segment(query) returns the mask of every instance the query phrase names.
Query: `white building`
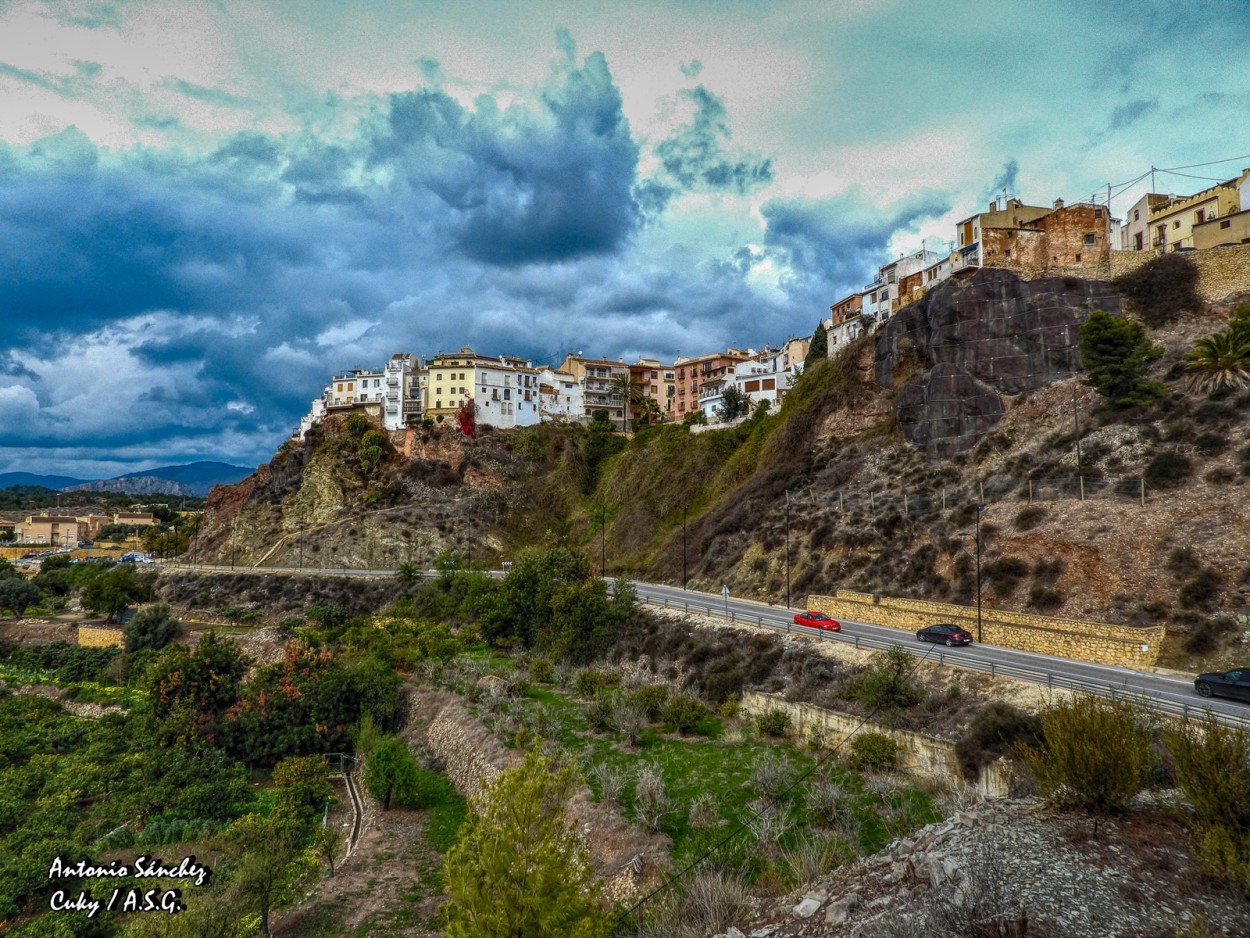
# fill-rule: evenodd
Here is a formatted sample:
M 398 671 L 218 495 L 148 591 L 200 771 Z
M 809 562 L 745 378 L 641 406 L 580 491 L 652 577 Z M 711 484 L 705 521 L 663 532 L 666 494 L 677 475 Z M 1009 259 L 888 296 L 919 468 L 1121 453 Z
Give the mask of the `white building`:
M 479 357 L 474 365 L 475 387 L 474 400 L 478 408 L 477 421 L 501 429 L 534 425 L 540 422 L 539 401 L 539 373 L 530 362 L 501 355 L 496 361 Z
M 543 369 L 539 374 L 540 390 L 540 417 L 542 421 L 556 420 L 585 421 L 586 417 L 584 388 L 572 373 L 559 371 L 549 367 Z
M 724 390 L 732 384 L 750 401 L 752 410 L 762 402 L 768 402 L 771 407 L 777 407 L 803 368 L 803 361 L 791 361 L 792 356 L 784 349 L 766 349 L 749 359 L 734 365 L 724 375 L 705 382 L 699 393 L 699 405 L 709 423 L 719 422 Z

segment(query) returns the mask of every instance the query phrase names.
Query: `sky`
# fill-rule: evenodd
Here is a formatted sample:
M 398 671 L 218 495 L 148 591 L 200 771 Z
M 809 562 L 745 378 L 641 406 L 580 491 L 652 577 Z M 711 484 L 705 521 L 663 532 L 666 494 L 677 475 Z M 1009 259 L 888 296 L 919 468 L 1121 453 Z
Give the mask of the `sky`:
M 569 351 L 630 361 L 768 344 L 811 333 L 833 303 L 870 281 L 878 266 L 924 245 L 942 250 L 956 224 L 1005 191 L 1033 205 L 1111 196 L 1118 216 L 1149 188 L 1151 166 L 1186 170 L 1156 174 L 1156 191 L 1190 193 L 1250 167 L 1250 2 L 980 2 L 676 0 L 614 4 L 557 0 L 110 2 L 0 0 L 0 469 L 93 478 L 207 458 L 251 466 L 269 460 L 335 371 L 378 366 L 395 351 L 425 356 L 462 347 L 556 363 Z

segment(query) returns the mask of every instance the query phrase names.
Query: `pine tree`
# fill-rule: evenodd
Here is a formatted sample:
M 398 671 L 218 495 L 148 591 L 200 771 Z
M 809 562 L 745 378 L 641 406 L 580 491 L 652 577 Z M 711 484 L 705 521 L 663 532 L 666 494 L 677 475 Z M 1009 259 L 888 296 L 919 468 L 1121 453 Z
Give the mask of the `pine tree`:
M 812 363 L 828 357 L 828 334 L 822 321 L 813 333 L 804 362 L 806 368 Z
M 553 771 L 549 759 L 536 748 L 528 753 L 523 764 L 498 776 L 474 802 L 474 811 L 462 826 L 458 840 L 445 859 L 444 876 L 449 897 L 447 938 L 503 938 L 522 935 L 528 938 L 607 938 L 611 923 L 602 908 L 585 852 L 566 818 L 565 804 L 577 783 L 576 771 L 570 764 Z
M 1089 374 L 1084 382 L 1099 391 L 1112 407 L 1123 408 L 1149 405 L 1164 396 L 1168 390 L 1161 383 L 1145 378 L 1149 366 L 1161 356 L 1164 350 L 1150 342 L 1141 323 L 1095 309 L 1080 329 L 1080 351 L 1083 365 Z

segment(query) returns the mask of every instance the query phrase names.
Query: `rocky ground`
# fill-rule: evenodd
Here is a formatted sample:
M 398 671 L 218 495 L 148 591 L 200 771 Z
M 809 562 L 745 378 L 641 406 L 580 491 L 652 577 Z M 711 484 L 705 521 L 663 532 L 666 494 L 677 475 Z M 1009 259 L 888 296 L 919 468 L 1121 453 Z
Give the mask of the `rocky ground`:
M 981 934 L 1041 938 L 1170 938 L 1186 934 L 1235 936 L 1250 934 L 1250 905 L 1243 897 L 1203 878 L 1193 860 L 1174 806 L 1165 800 L 1141 799 L 1128 814 L 1094 825 L 1087 817 L 1054 813 L 1036 799 L 990 801 L 957 812 L 950 818 L 893 843 L 885 850 L 810 884 L 806 889 L 775 900 L 757 901 L 755 912 L 719 934 L 724 938 L 915 938 Z

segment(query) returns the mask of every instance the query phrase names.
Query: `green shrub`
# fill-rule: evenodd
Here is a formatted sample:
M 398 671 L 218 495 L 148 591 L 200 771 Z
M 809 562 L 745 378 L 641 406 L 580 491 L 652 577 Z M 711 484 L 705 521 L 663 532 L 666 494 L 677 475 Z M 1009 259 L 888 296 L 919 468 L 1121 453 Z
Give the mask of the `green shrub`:
M 984 574 L 994 591 L 1001 595 L 1007 595 L 1014 591 L 1020 579 L 1028 575 L 1030 571 L 1030 567 L 1026 561 L 1018 557 L 1003 557 L 988 564 L 983 567 Z
M 1042 737 L 1038 745 L 1026 748 L 1027 758 L 1044 796 L 1060 806 L 1076 808 L 1092 814 L 1102 814 L 1123 810 L 1142 787 L 1150 760 L 1150 735 L 1138 722 L 1136 711 L 1130 704 L 1089 695 L 1082 695 L 1055 704 L 1041 714 Z
M 853 691 L 853 696 L 867 706 L 875 710 L 887 710 L 915 706 L 923 697 L 923 691 L 912 682 L 916 661 L 903 647 L 896 646 L 877 655 L 873 666 L 856 680 Z
M 529 662 L 528 669 L 531 680 L 536 683 L 551 684 L 555 682 L 555 670 L 553 662 L 545 656 L 537 656 Z
M 1233 884 L 1245 895 L 1250 897 L 1250 734 L 1228 727 L 1209 717 L 1202 723 L 1189 722 L 1165 731 L 1164 743 L 1174 763 L 1177 784 L 1193 807 L 1189 823 L 1196 837 L 1198 858 L 1209 873 Z
M 636 707 L 645 714 L 649 721 L 654 722 L 659 721 L 669 697 L 668 689 L 662 685 L 651 685 L 636 689 L 629 697 L 629 703 Z
M 682 735 L 687 735 L 695 730 L 699 723 L 711 715 L 711 711 L 702 701 L 685 694 L 674 694 L 663 707 L 662 716 L 663 721 L 672 726 Z
M 756 721 L 757 730 L 763 735 L 771 737 L 783 737 L 789 734 L 791 723 L 791 716 L 787 711 L 776 709 L 771 709 L 757 716 Z
M 585 708 L 586 718 L 591 727 L 598 732 L 608 732 L 615 728 L 617 711 L 619 710 L 621 703 L 619 696 L 614 694 L 600 693 Z
M 850 741 L 851 756 L 850 763 L 854 768 L 865 771 L 884 771 L 896 768 L 900 753 L 900 746 L 893 738 L 882 733 L 869 731 L 857 733 Z
M 1183 646 L 1185 651 L 1190 654 L 1201 655 L 1215 651 L 1219 646 L 1219 641 L 1221 636 L 1232 630 L 1234 621 L 1228 616 L 1212 616 L 1192 627 L 1186 637 Z
M 1033 585 L 1030 590 L 1026 606 L 1042 613 L 1053 612 L 1062 606 L 1065 601 L 1065 596 L 1062 592 L 1040 585 Z
M 619 674 L 613 671 L 603 670 L 592 668 L 584 668 L 577 673 L 573 685 L 574 692 L 577 696 L 588 699 L 595 697 L 605 690 L 619 686 L 621 680 Z
M 1084 382 L 1097 390 L 1112 408 L 1122 409 L 1150 405 L 1166 395 L 1166 387 L 1158 382 L 1147 380 L 1146 374 L 1151 364 L 1163 355 L 1163 348 L 1150 342 L 1141 324 L 1100 310 L 1094 310 L 1080 329 L 1080 348 L 1082 363 L 1088 374 Z

